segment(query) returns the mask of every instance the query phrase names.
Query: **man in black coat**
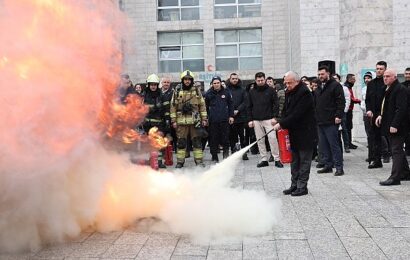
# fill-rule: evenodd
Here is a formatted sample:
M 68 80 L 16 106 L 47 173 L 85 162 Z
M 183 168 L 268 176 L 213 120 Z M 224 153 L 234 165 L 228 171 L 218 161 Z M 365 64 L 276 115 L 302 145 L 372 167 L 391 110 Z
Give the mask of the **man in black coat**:
M 388 137 L 390 139 L 392 151 L 392 157 L 393 163 L 390 177 L 386 180 L 380 182 L 380 185 L 386 186 L 391 185 L 400 185 L 400 180 L 403 178 L 408 178 L 410 171 L 409 167 L 403 147 L 404 142 L 408 132 L 409 126 L 409 118 L 407 102 L 407 90 L 401 85 L 397 79 L 397 74 L 393 69 L 389 69 L 384 72 L 383 80 L 387 88 L 386 88 L 382 103 L 381 114 L 376 118 L 375 122 L 376 126 L 381 128 L 381 134 Z
M 329 67 L 325 66 L 320 66 L 318 72 L 318 77 L 321 83 L 314 92 L 316 116 L 318 126 L 319 138 L 319 149 L 323 158 L 321 158 L 325 168 L 318 170 L 318 173 L 328 173 L 332 172 L 332 166 L 336 168 L 335 176 L 340 176 L 344 174 L 343 167 L 343 156 L 340 147 L 340 139 L 338 135 L 338 129 L 343 116 L 345 104 L 345 99 L 342 87 L 337 81 L 330 77 Z
M 248 145 L 245 141 L 245 126 L 247 121 L 246 106 L 246 90 L 242 87 L 242 83 L 237 74 L 235 73 L 231 73 L 226 85 L 232 96 L 232 104 L 234 112 L 234 123 L 230 127 L 230 133 L 229 137 L 231 150 L 232 153 L 237 150 L 236 145 L 238 142 L 238 136 L 239 138 L 240 145 L 242 149 Z M 243 154 L 243 160 L 248 160 L 247 153 Z
M 371 126 L 369 130 L 369 148 L 370 152 L 368 169 L 379 168 L 383 166 L 381 161 L 382 147 L 382 139 L 380 129 L 375 124 L 375 119 L 380 115 L 381 111 L 381 107 L 385 89 L 385 87 L 383 79 L 383 75 L 387 67 L 387 63 L 383 61 L 379 61 L 376 65 L 376 78 L 369 82 L 367 86 L 366 97 L 366 114 L 370 119 Z
M 299 76 L 294 72 L 290 71 L 285 74 L 284 83 L 287 89 L 286 92 L 284 108 L 280 122 L 274 126 L 275 131 L 281 128 L 289 130 L 290 141 L 292 152 L 292 156 L 293 160 L 291 164 L 291 187 L 283 191 L 284 195 L 300 196 L 308 194 L 307 184 L 309 179 L 312 157 L 314 146 L 314 141 L 317 133 L 314 112 L 314 104 L 312 94 L 306 85 L 300 80 Z

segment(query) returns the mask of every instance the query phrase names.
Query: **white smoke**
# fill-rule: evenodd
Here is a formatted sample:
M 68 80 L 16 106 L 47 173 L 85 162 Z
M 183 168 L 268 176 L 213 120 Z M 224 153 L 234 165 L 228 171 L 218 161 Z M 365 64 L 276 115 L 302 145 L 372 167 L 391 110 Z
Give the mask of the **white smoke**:
M 2 0 L 3 7 L 0 25 L 3 31 L 0 35 L 0 134 L 0 252 L 36 249 L 47 243 L 66 241 L 79 235 L 82 230 L 90 228 L 104 232 L 124 228 L 139 218 L 155 216 L 163 220 L 174 233 L 191 235 L 195 239 L 206 239 L 269 232 L 279 218 L 279 203 L 269 198 L 262 192 L 238 190 L 229 187 L 242 151 L 237 153 L 204 173 L 188 173 L 190 169 L 175 174 L 156 172 L 147 167 L 131 164 L 127 154 L 106 150 L 101 143 L 96 126 L 102 105 L 102 96 L 107 90 L 112 93 L 116 86 L 121 64 L 119 43 L 122 21 L 111 1 L 82 1 L 60 0 L 52 1 Z

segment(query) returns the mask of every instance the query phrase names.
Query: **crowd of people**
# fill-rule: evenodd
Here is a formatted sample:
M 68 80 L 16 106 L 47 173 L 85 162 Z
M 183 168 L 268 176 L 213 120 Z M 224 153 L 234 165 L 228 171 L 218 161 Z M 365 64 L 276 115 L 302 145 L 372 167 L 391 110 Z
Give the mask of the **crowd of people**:
M 261 72 L 256 73 L 253 82 L 244 86 L 238 74 L 232 72 L 226 81 L 217 76 L 213 77 L 208 90 L 204 91 L 195 80 L 194 73 L 188 70 L 181 73 L 179 85 L 171 88 L 171 77 L 160 78 L 154 74 L 148 76 L 145 89 L 141 84 L 133 85 L 128 75 L 122 75 L 121 84 L 118 90 L 118 101 L 125 105 L 127 95 L 139 95 L 150 110 L 140 128 L 147 132 L 153 127 L 158 127 L 163 134 L 169 136 L 175 147 L 177 161 L 176 168 L 184 167 L 185 159 L 189 157 L 192 151 L 195 164 L 199 166 L 205 166 L 203 160 L 205 146 L 209 144 L 212 162 L 217 163 L 221 152 L 223 159 L 258 139 L 257 145 L 243 155 L 242 160 L 248 160 L 248 152 L 259 155 L 260 159 L 255 167 L 267 167 L 271 161 L 278 169 L 283 167 L 279 154 L 276 130 L 288 128 L 293 160 L 291 164 L 292 183 L 290 188 L 283 191 L 285 195 L 301 196 L 309 193 L 307 187 L 312 161 L 317 160 L 318 174 L 331 173 L 335 167 L 335 176 L 344 175 L 343 154 L 358 147 L 352 143 L 353 113 L 354 105 L 359 105 L 363 111 L 363 120 L 368 142 L 368 169 L 381 168 L 392 159 L 392 167 L 391 176 L 379 185 L 398 185 L 403 180 L 410 180 L 410 172 L 406 157 L 410 152 L 410 97 L 410 67 L 405 70 L 405 82 L 399 84 L 396 70 L 387 69 L 387 62 L 381 61 L 376 64 L 376 73 L 370 71 L 365 74 L 363 79 L 367 87 L 361 99 L 355 97 L 353 88 L 356 82 L 355 74 L 348 74 L 343 84 L 338 74 L 332 74 L 327 66 L 320 66 L 316 77 L 300 77 L 296 72 L 290 71 L 283 76 L 283 86 Z M 165 167 L 160 156 L 158 160 L 160 169 Z

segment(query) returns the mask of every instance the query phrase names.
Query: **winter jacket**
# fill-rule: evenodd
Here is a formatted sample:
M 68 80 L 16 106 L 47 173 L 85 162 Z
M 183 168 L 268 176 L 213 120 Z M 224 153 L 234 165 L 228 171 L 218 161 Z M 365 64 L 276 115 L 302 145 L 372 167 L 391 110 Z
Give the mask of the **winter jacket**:
M 233 112 L 232 97 L 230 91 L 222 87 L 218 92 L 211 87 L 205 94 L 205 102 L 209 112 L 208 118 L 210 123 L 228 122 L 229 117 L 233 117 L 234 113 Z
M 400 84 L 398 80 L 395 80 L 391 86 L 386 89 L 384 96 L 384 104 L 382 100 L 382 114 L 381 129 L 382 135 L 386 136 L 390 135 L 390 126 L 398 129 L 397 135 L 407 135 L 409 128 L 409 122 L 407 102 L 408 102 L 407 98 L 408 94 L 406 88 Z
M 234 116 L 234 122 L 237 123 L 242 123 L 247 122 L 247 104 L 246 106 L 247 98 L 247 94 L 246 90 L 242 87 L 242 82 L 239 80 L 237 85 L 232 85 L 228 79 L 227 82 L 227 88 L 230 92 L 232 96 L 232 100 L 233 110 L 238 110 L 238 114 Z
M 381 111 L 381 106 L 384 95 L 385 89 L 386 88 L 382 77 L 379 77 L 374 79 L 368 83 L 366 93 L 366 111 L 372 111 L 373 115 L 373 120 L 375 120 L 380 113 Z
M 265 84 L 263 87 L 256 86 L 249 90 L 248 99 L 248 120 L 251 121 L 255 120 L 259 121 L 272 119 L 277 117 L 278 115 L 279 106 L 278 101 L 278 97 L 276 91 L 272 88 Z
M 304 83 L 300 82 L 292 91 L 287 90 L 282 118 L 280 122 L 281 127 L 289 130 L 290 141 L 292 149 L 299 150 L 313 149 L 317 133 L 315 118 L 313 95 L 309 89 Z
M 278 107 L 279 105 L 278 112 L 278 118 L 279 120 L 282 116 L 285 103 L 286 95 L 285 96 L 286 91 L 287 90 L 282 88 L 277 91 L 278 101 Z
M 324 84 L 323 88 L 320 84 L 314 92 L 316 116 L 317 124 L 320 125 L 328 125 L 335 124 L 335 118 L 343 119 L 344 110 L 345 104 L 345 100 L 342 86 L 337 81 L 331 78 Z

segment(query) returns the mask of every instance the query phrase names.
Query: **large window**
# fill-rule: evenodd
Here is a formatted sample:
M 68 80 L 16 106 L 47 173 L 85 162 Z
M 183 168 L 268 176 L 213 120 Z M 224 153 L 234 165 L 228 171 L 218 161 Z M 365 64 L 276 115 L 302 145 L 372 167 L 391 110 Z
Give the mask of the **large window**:
M 249 70 L 262 69 L 262 29 L 245 29 L 243 30 L 223 30 L 215 31 L 216 53 L 216 69 L 219 71 Z
M 214 18 L 219 19 L 224 18 L 259 17 L 261 16 L 261 0 L 215 0 L 214 11 Z
M 168 21 L 191 20 L 199 20 L 200 17 L 199 12 L 199 0 L 158 0 L 158 21 Z
M 158 33 L 159 61 L 160 72 L 180 72 L 187 69 L 194 71 L 204 71 L 204 57 L 203 34 L 202 32 L 177 32 L 167 33 Z

